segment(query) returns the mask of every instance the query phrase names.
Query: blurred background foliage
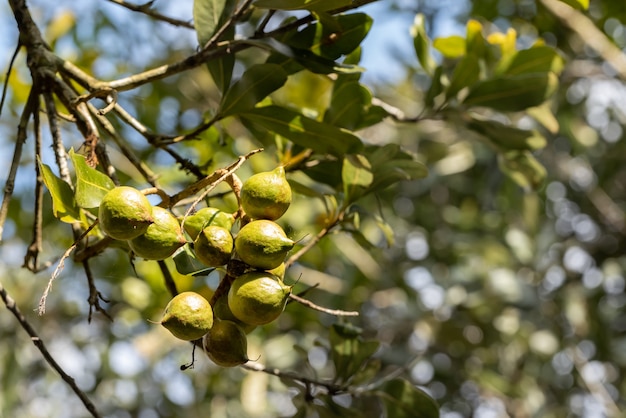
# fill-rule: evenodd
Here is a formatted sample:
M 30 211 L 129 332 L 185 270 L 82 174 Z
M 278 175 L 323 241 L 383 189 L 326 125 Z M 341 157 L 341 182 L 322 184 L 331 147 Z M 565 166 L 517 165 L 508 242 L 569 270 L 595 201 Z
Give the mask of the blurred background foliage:
M 403 183 L 359 200 L 351 212 L 360 219 L 358 229 L 373 245 L 360 245 L 358 236 L 338 232 L 324 239 L 289 270 L 286 279 L 302 291 L 307 285 L 319 285 L 306 296 L 324 306 L 361 312 L 360 318 L 347 321 L 363 329 L 363 338 L 381 342 L 374 356 L 384 374 L 399 371 L 438 401 L 442 417 L 613 417 L 626 407 L 626 302 L 625 289 L 626 248 L 625 79 L 536 0 L 418 1 L 392 0 L 376 3 L 373 28 L 388 21 L 407 23 L 400 33 L 406 38 L 390 45 L 367 39 L 362 55 L 383 60 L 376 72 L 363 78 L 375 97 L 411 116 L 427 116 L 404 124 L 390 118 L 359 133 L 366 142 L 378 145 L 397 144 L 430 167 L 429 177 Z M 124 250 L 109 249 L 91 263 L 112 322 L 97 313 L 88 324 L 88 290 L 81 269 L 68 265 L 55 283 L 42 318 L 35 311 L 51 269 L 34 274 L 20 267 L 31 236 L 35 161 L 24 159 L 0 249 L 2 281 L 55 356 L 106 417 L 261 417 L 294 416 L 305 402 L 301 384 L 262 373 L 216 367 L 198 352 L 194 369 L 179 371 L 179 366 L 191 360 L 191 348 L 154 324 L 170 297 L 157 263 L 137 260 L 133 269 Z M 540 37 L 564 59 L 559 88 L 548 103 L 558 128 L 550 130 L 526 115 L 508 121 L 519 127 L 538 129 L 548 139 L 546 147 L 533 153 L 546 169 L 545 181 L 537 191 L 524 190 L 499 169 L 498 153 L 477 134 L 453 118 L 424 110 L 432 80 L 415 58 L 409 29 L 417 12 L 423 14 L 429 38 L 465 34 L 468 18 L 480 22 L 487 33 L 516 29 L 518 49 L 527 48 Z M 114 79 L 187 56 L 196 46 L 194 31 L 163 24 L 105 1 L 52 3 L 34 0 L 28 4 L 55 51 L 100 79 Z M 85 416 L 84 408 L 46 363 L 7 310 L 0 313 L 0 417 L 52 417 Z M 249 337 L 249 356 L 270 367 L 320 379 L 333 376 L 331 325 L 338 319 L 292 303 L 276 323 L 257 329 Z M 220 96 L 204 66 L 119 95 L 120 103 L 155 133 L 176 134 L 192 130 L 219 105 Z M 210 172 L 260 145 L 240 123 L 228 119 L 197 141 L 187 141 L 177 150 Z M 294 76 L 272 99 L 317 114 L 326 104 L 333 85 L 324 76 L 303 71 Z M 189 181 L 166 154 L 155 149 L 139 134 L 120 123 L 116 126 L 169 193 L 184 188 Z M 30 81 L 23 55 L 19 54 L 0 121 L 3 149 L 9 150 Z M 622 52 L 626 46 L 626 3 L 618 1 L 592 0 L 584 13 Z M 291 236 L 315 235 L 324 224 L 324 202 L 298 194 L 283 221 Z M 46 198 L 43 261 L 54 262 L 73 241 L 68 225 L 56 222 Z M 246 163 L 237 173 L 242 178 L 277 165 L 282 149 L 272 148 Z M 194 289 L 209 296 L 219 277 L 175 276 L 179 291 Z M 0 8 L 6 39 L 3 62 L 6 66 L 18 34 L 5 3 Z M 192 1 L 154 2 L 155 10 L 189 21 Z M 123 183 L 145 186 L 135 169 L 114 153 L 111 157 Z M 374 417 L 380 413 L 364 399 L 340 395 L 326 402 L 372 411 Z M 332 189 L 296 172 L 289 179 L 332 193 Z M 237 74 L 259 59 L 253 52 L 238 54 Z M 64 132 L 68 146 L 79 147 L 82 141 L 68 123 Z M 211 203 L 233 211 L 237 203 L 227 194 Z M 381 217 L 393 232 L 392 246 L 376 218 Z M 11 152 L 3 152 L 1 166 L 8 167 Z M 347 416 L 325 411 L 310 416 Z M 449 59 L 434 51 L 438 64 Z M 244 35 L 254 27 L 238 27 Z M 54 158 L 45 149 L 44 160 Z

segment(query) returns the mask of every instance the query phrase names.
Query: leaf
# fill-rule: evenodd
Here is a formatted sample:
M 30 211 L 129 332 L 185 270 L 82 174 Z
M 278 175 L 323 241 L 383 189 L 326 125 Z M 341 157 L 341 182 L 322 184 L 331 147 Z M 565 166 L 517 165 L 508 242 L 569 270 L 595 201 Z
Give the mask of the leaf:
M 324 195 L 313 188 L 292 179 L 287 180 L 293 192 L 307 197 L 323 199 Z
M 446 92 L 446 97 L 450 98 L 454 96 L 462 89 L 473 85 L 479 80 L 480 70 L 478 58 L 473 55 L 466 55 L 457 64 L 452 74 L 450 84 Z
M 255 7 L 261 8 L 283 10 L 299 10 L 304 9 L 314 11 L 323 11 L 332 10 L 353 4 L 353 0 L 257 0 L 254 4 Z
M 427 74 L 432 74 L 436 64 L 435 63 L 433 58 L 430 53 L 430 40 L 426 32 L 425 25 L 425 19 L 424 15 L 420 13 L 415 16 L 413 24 L 410 29 L 410 33 L 413 39 L 414 49 L 419 62 L 422 67 Z
M 497 71 L 504 75 L 514 75 L 534 73 L 542 73 L 553 72 L 558 75 L 562 70 L 564 64 L 563 60 L 554 48 L 546 46 L 537 46 L 525 50 L 521 50 L 516 52 L 511 59 L 506 60 L 507 65 Z
M 363 195 L 365 191 L 372 182 L 373 180 L 373 176 L 370 163 L 364 155 L 358 154 L 349 154 L 344 157 L 342 168 L 342 180 L 344 188 L 344 196 L 346 204 L 351 203 Z
M 452 35 L 452 36 L 440 38 L 436 38 L 433 42 L 433 47 L 439 51 L 447 58 L 459 58 L 465 54 L 466 50 L 466 42 L 464 38 L 458 35 Z
M 374 218 L 377 225 L 383 233 L 386 241 L 387 247 L 390 248 L 394 245 L 395 241 L 395 234 L 392 226 L 388 223 L 379 215 L 375 215 Z
M 184 245 L 173 257 L 174 262 L 177 272 L 183 275 L 207 275 L 215 269 L 213 268 L 209 268 L 198 260 L 189 245 Z
M 254 65 L 244 72 L 240 79 L 234 83 L 223 98 L 220 107 L 219 115 L 223 117 L 244 112 L 252 108 L 270 94 L 284 85 L 287 80 L 287 75 L 279 65 L 265 63 Z
M 333 324 L 330 331 L 331 357 L 335 366 L 336 376 L 336 380 L 340 382 L 348 382 L 352 376 L 362 369 L 366 362 L 377 350 L 379 346 L 379 341 L 365 341 L 361 338 L 359 329 L 345 324 Z
M 209 60 L 206 65 L 218 89 L 224 94 L 229 88 L 232 78 L 233 71 L 235 63 L 235 54 L 226 54 L 224 56 Z M 235 34 L 235 28 L 231 27 L 226 32 L 222 39 L 233 39 Z
M 444 90 L 444 86 L 442 82 L 443 66 L 440 65 L 436 67 L 432 76 L 431 84 L 426 93 L 424 97 L 424 102 L 429 109 L 434 107 L 435 98 L 441 94 Z
M 365 13 L 352 13 L 335 16 L 328 22 L 320 20 L 317 25 L 310 26 L 301 32 L 305 37 L 307 31 L 312 30 L 315 32 L 313 39 L 313 43 L 309 45 L 308 49 L 320 56 L 334 60 L 355 50 L 367 35 L 373 23 L 373 19 Z
M 307 117 L 297 112 L 280 106 L 271 105 L 252 109 L 242 114 L 241 117 L 261 126 L 280 135 L 296 144 L 320 153 L 328 153 L 340 156 L 347 153 L 357 152 L 363 147 L 360 139 L 348 131 Z
M 327 110 L 324 116 L 324 122 L 347 129 L 355 129 L 359 126 L 366 107 L 371 103 L 372 96 L 369 90 L 357 81 L 350 80 L 345 82 L 336 82 L 333 89 L 330 105 Z
M 44 164 L 39 161 L 39 164 L 44 183 L 50 192 L 52 198 L 53 212 L 54 216 L 62 222 L 69 223 L 80 222 L 80 212 L 75 200 L 74 199 L 74 194 L 70 186 L 64 181 L 54 174 L 48 165 Z
M 381 388 L 385 395 L 381 397 L 385 405 L 388 418 L 435 418 L 439 417 L 439 408 L 435 400 L 423 391 L 404 379 L 394 379 L 384 384 Z
M 398 182 L 417 179 L 425 177 L 428 175 L 428 169 L 423 163 L 413 160 L 395 159 L 381 164 L 374 167 L 374 180 L 370 186 L 368 192 L 375 192 L 380 191 Z
M 540 105 L 552 95 L 558 86 L 558 80 L 556 75 L 552 73 L 547 73 L 543 74 L 525 74 L 513 76 L 501 76 L 476 83 L 471 89 L 464 101 L 467 106 L 481 106 L 490 107 L 500 111 L 520 111 L 531 107 Z
M 264 44 L 263 48 L 272 50 L 285 57 L 289 58 L 290 60 L 286 60 L 280 57 L 270 56 L 266 62 L 283 65 L 287 65 L 287 72 L 291 73 L 301 70 L 290 61 L 291 60 L 310 71 L 317 74 L 327 74 L 331 73 L 350 74 L 362 73 L 364 69 L 356 65 L 338 63 L 331 59 L 316 54 L 308 49 L 291 46 L 286 44 L 280 43 L 272 39 L 268 39 L 263 41 L 254 41 L 255 45 L 259 45 Z
M 71 149 L 69 153 L 72 160 L 76 174 L 76 182 L 75 199 L 79 207 L 88 209 L 98 207 L 102 199 L 106 193 L 115 187 L 113 181 L 105 174 L 87 165 L 84 156 L 77 154 Z
M 492 120 L 482 120 L 472 116 L 467 123 L 468 128 L 482 135 L 501 151 L 518 150 L 535 150 L 545 147 L 546 143 L 545 137 L 535 130 L 525 130 L 517 128 Z
M 231 15 L 237 2 L 229 0 L 194 0 L 193 9 L 193 13 L 194 25 L 198 41 L 201 47 L 205 45 L 225 22 L 227 18 Z
M 538 190 L 544 183 L 547 174 L 544 166 L 528 151 L 513 151 L 499 155 L 499 165 L 502 172 L 508 176 L 522 188 L 526 191 Z
M 486 41 L 482 33 L 483 27 L 481 23 L 476 20 L 471 19 L 467 22 L 466 29 L 466 51 L 467 55 L 472 55 L 478 58 L 482 58 L 485 56 L 487 49 Z

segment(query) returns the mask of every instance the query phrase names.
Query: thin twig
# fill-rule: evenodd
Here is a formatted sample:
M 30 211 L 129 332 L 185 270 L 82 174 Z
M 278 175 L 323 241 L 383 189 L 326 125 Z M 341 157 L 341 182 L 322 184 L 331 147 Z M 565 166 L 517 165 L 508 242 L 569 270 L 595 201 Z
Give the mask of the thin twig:
M 46 361 L 61 377 L 71 388 L 80 399 L 86 408 L 94 418 L 99 418 L 102 416 L 97 410 L 95 406 L 83 391 L 77 385 L 74 379 L 64 371 L 64 370 L 55 360 L 47 349 L 43 341 L 38 335 L 34 329 L 22 313 L 15 301 L 7 292 L 0 282 L 0 296 L 7 308 L 17 319 L 21 326 L 31 338 L 32 342 L 38 349 Z
M 18 126 L 12 161 L 4 188 L 4 194 L 2 204 L 0 207 L 0 242 L 1 242 L 5 223 L 8 215 L 9 205 L 12 198 L 17 171 L 20 163 L 24 144 L 27 138 L 27 128 L 31 117 L 38 107 L 39 96 L 36 88 L 32 87 L 26 103 L 23 109 Z
M 38 310 L 39 315 L 45 314 L 45 308 L 46 300 L 48 295 L 51 290 L 53 282 L 58 276 L 64 267 L 64 262 L 78 245 L 98 223 L 98 220 L 97 220 L 87 228 L 63 254 L 57 266 L 53 272 L 50 278 L 42 296 L 39 303 Z
M 34 215 L 33 228 L 32 232 L 33 236 L 32 241 L 27 250 L 24 261 L 23 266 L 36 273 L 39 269 L 39 263 L 38 259 L 43 247 L 43 194 L 44 190 L 43 185 L 43 179 L 39 163 L 35 164 L 35 192 Z M 34 150 L 36 156 L 40 156 L 42 149 L 42 143 L 39 112 L 39 100 L 36 103 L 37 108 L 33 111 L 33 130 L 35 134 L 35 143 Z
M 253 150 L 244 155 L 239 157 L 234 163 L 225 168 L 216 170 L 210 175 L 192 184 L 180 192 L 172 196 L 169 203 L 173 206 L 179 201 L 191 196 L 198 194 L 201 190 L 205 189 L 204 192 L 199 195 L 189 209 L 185 216 L 187 216 L 191 213 L 198 202 L 199 202 L 219 184 L 231 175 L 242 166 L 244 162 L 252 156 L 264 150 L 262 148 Z
M 335 384 L 335 383 L 308 378 L 293 372 L 288 372 L 275 368 L 269 368 L 259 363 L 253 361 L 249 361 L 241 366 L 242 367 L 251 371 L 261 372 L 275 376 L 283 379 L 287 379 L 305 384 L 307 387 L 311 385 L 326 388 L 329 394 L 334 395 L 342 393 L 350 393 L 350 388 Z
M 88 322 L 90 324 L 94 307 L 96 311 L 102 313 L 105 317 L 111 321 L 113 321 L 113 319 L 105 309 L 100 305 L 100 301 L 108 303 L 109 301 L 98 291 L 96 286 L 94 277 L 88 259 L 87 259 L 82 262 L 83 268 L 85 272 L 88 283 L 89 292 L 88 301 L 89 305 Z
M 292 293 L 289 296 L 289 298 L 295 301 L 312 309 L 332 315 L 337 316 L 358 316 L 360 312 L 354 311 L 346 311 L 326 308 L 318 305 L 314 303 L 307 299 L 301 297 Z
M 88 103 L 88 107 L 91 113 L 99 124 L 115 143 L 121 152 L 141 174 L 150 185 L 157 187 L 157 181 L 158 177 L 141 159 L 136 156 L 134 152 L 123 139 L 122 139 L 108 119 L 102 115 L 98 114 L 98 110 L 92 105 Z
M 11 75 L 14 63 L 17 56 L 22 45 L 19 39 L 15 50 L 10 60 L 8 68 L 6 73 L 5 82 L 3 86 L 2 94 L 0 100 L 0 116 L 2 115 L 2 111 L 3 107 L 6 97 L 8 89 L 10 75 Z
M 175 282 L 171 273 L 166 264 L 164 260 L 159 260 L 158 263 L 160 269 L 163 275 L 166 287 L 172 296 L 176 296 L 179 293 Z
M 155 2 L 152 0 L 145 4 L 139 5 L 132 4 L 122 0 L 106 0 L 119 5 L 132 11 L 138 12 L 146 15 L 156 20 L 162 21 L 173 25 L 190 29 L 194 29 L 194 25 L 192 23 L 174 18 L 158 13 L 151 9 L 151 5 Z
M 302 256 L 312 248 L 323 238 L 327 235 L 340 223 L 343 218 L 343 210 L 336 218 L 334 221 L 329 224 L 319 231 L 317 235 L 310 240 L 301 248 L 297 252 L 290 256 L 288 260 L 285 263 L 286 268 L 288 268 L 292 265 Z

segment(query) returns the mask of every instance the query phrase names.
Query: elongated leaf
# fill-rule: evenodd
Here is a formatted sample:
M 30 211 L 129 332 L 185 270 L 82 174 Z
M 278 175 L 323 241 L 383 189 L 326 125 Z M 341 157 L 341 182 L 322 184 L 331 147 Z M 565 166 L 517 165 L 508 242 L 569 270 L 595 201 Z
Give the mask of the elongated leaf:
M 194 0 L 193 9 L 194 26 L 196 31 L 197 38 L 200 46 L 204 46 L 224 23 L 227 17 L 231 15 L 237 2 L 229 0 Z
M 554 48 L 546 46 L 538 46 L 529 49 L 517 51 L 511 59 L 506 61 L 508 66 L 499 70 L 503 75 L 514 75 L 534 73 L 542 73 L 553 72 L 558 75 L 562 70 L 564 63 L 562 59 Z
M 52 207 L 54 216 L 61 221 L 67 223 L 80 222 L 80 216 L 79 209 L 74 198 L 74 194 L 70 186 L 65 182 L 54 174 L 48 165 L 39 162 L 40 168 L 44 183 L 50 192 L 52 199 Z
M 350 203 L 354 201 L 364 194 L 365 191 L 372 182 L 374 178 L 371 169 L 371 165 L 365 156 L 360 154 L 349 154 L 344 157 L 342 169 L 342 179 L 344 187 L 344 196 L 346 203 Z
M 238 81 L 234 83 L 223 98 L 220 108 L 219 114 L 223 117 L 243 112 L 252 108 L 258 103 L 270 94 L 284 85 L 287 80 L 287 75 L 278 64 L 257 64 L 249 68 Z
M 69 153 L 72 160 L 76 174 L 76 182 L 75 199 L 79 207 L 84 208 L 94 208 L 99 206 L 102 199 L 107 192 L 116 186 L 111 179 L 103 173 L 87 165 L 85 158 L 81 155 L 77 154 L 71 149 Z
M 440 65 L 435 68 L 431 81 L 431 85 L 426 92 L 424 99 L 424 102 L 427 107 L 431 108 L 435 105 L 435 100 L 444 90 L 444 86 L 442 82 L 443 66 Z
M 473 85 L 478 81 L 480 74 L 480 70 L 478 58 L 473 55 L 465 55 L 459 62 L 455 68 L 451 78 L 450 84 L 446 92 L 446 96 L 449 98 L 454 96 L 462 89 Z
M 304 9 L 314 11 L 323 11 L 332 10 L 352 4 L 353 0 L 258 0 L 253 4 L 259 8 L 286 10 L 300 10 Z
M 515 150 L 535 150 L 545 147 L 546 143 L 546 139 L 539 132 L 534 130 L 530 131 L 517 128 L 492 120 L 483 120 L 476 118 L 471 118 L 467 123 L 468 128 L 483 135 L 490 142 L 502 151 Z
M 402 379 L 395 379 L 388 382 L 381 388 L 384 392 L 382 398 L 385 404 L 388 418 L 439 418 L 439 407 L 432 397 L 406 380 Z
M 184 245 L 181 250 L 176 253 L 173 258 L 177 272 L 184 275 L 204 276 L 216 269 L 212 268 L 207 268 L 207 266 L 198 260 L 189 245 Z
M 253 109 L 240 115 L 241 117 L 261 126 L 303 147 L 308 148 L 320 153 L 328 153 L 336 155 L 342 155 L 353 152 L 357 152 L 363 147 L 360 139 L 351 133 L 337 127 L 308 118 L 298 112 L 282 107 L 272 105 Z
M 422 162 L 411 160 L 395 159 L 374 167 L 374 180 L 370 186 L 368 192 L 378 192 L 392 185 L 401 181 L 412 180 L 425 177 L 428 175 L 428 169 Z
M 206 65 L 218 89 L 224 94 L 229 88 L 232 78 L 235 61 L 235 54 L 228 54 L 221 57 L 207 61 Z M 231 26 L 226 32 L 223 38 L 230 39 L 234 39 L 235 28 Z
M 523 189 L 526 191 L 537 190 L 543 185 L 547 174 L 544 166 L 528 151 L 512 151 L 507 153 L 499 155 L 499 163 L 500 169 Z
M 356 81 L 349 81 L 335 84 L 331 98 L 331 103 L 324 116 L 324 121 L 330 124 L 348 129 L 356 129 L 359 125 L 365 109 L 371 102 L 372 95 L 369 90 Z
M 410 29 L 410 33 L 413 39 L 414 49 L 419 62 L 422 67 L 427 74 L 432 74 L 435 67 L 435 62 L 431 55 L 430 50 L 431 42 L 427 34 L 425 26 L 425 17 L 422 13 L 416 15 L 413 24 Z
M 558 85 L 558 80 L 555 74 L 551 73 L 546 73 L 542 74 L 525 74 L 514 76 L 504 76 L 494 78 L 477 83 L 470 91 L 464 102 L 467 106 L 484 106 L 493 108 L 500 111 L 520 111 L 531 107 L 540 105 L 553 94 Z
M 334 324 L 330 331 L 331 357 L 335 366 L 336 374 L 336 380 L 340 382 L 348 382 L 357 372 L 363 368 L 366 362 L 377 350 L 379 346 L 379 341 L 364 341 L 358 332 L 351 332 L 345 329 L 345 326 Z
M 467 55 L 472 55 L 478 58 L 484 58 L 487 50 L 486 41 L 484 37 L 482 32 L 483 28 L 482 24 L 476 20 L 470 19 L 466 26 L 466 51 Z
M 367 35 L 373 23 L 373 19 L 365 13 L 352 13 L 332 17 L 337 25 L 331 32 L 326 26 L 317 31 L 316 42 L 312 45 L 311 49 L 314 53 L 333 60 L 350 53 L 356 49 Z
M 443 54 L 447 58 L 459 58 L 465 54 L 466 50 L 466 42 L 464 38 L 460 36 L 456 35 L 452 35 L 452 36 L 440 38 L 436 38 L 433 42 L 433 47 Z

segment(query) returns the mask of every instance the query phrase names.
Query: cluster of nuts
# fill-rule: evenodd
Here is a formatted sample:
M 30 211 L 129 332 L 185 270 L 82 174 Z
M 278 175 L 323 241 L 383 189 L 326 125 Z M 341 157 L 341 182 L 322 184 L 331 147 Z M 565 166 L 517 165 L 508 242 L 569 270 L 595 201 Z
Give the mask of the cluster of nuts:
M 167 209 L 151 205 L 145 195 L 131 187 L 123 186 L 115 188 L 107 193 L 100 204 L 98 217 L 101 230 L 111 238 L 126 241 L 135 255 L 150 260 L 161 260 L 172 256 L 176 250 L 189 242 L 197 259 L 208 267 L 225 267 L 233 260 L 246 267 L 235 277 L 228 277 L 229 289 L 221 295 L 216 294 L 211 303 L 202 296 L 192 291 L 177 294 L 167 305 L 161 322 L 175 337 L 188 341 L 202 341 L 203 349 L 213 362 L 224 367 L 231 367 L 248 362 L 246 334 L 256 327 L 274 321 L 283 312 L 292 288 L 283 283 L 286 256 L 295 244 L 275 221 L 285 213 L 291 202 L 291 188 L 286 179 L 284 168 L 280 166 L 273 170 L 253 175 L 243 183 L 240 193 L 241 208 L 246 215 L 239 217 L 239 222 L 246 221 L 233 237 L 234 215 L 223 212 L 216 208 L 206 207 L 187 217 L 179 219 Z

